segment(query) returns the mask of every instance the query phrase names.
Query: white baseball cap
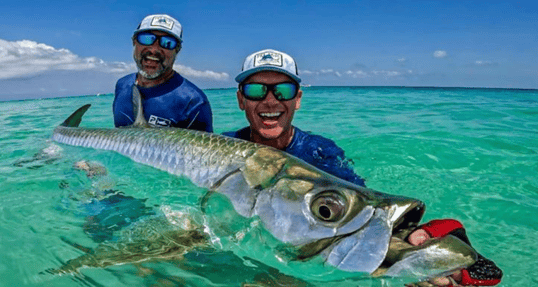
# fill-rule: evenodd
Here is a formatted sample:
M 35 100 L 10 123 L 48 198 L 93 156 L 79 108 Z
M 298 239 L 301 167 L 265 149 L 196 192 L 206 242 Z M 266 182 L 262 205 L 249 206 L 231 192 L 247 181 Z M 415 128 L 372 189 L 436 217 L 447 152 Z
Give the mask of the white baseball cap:
M 242 71 L 235 79 L 239 84 L 252 74 L 264 71 L 276 71 L 285 74 L 290 77 L 298 83 L 302 82 L 298 75 L 298 70 L 296 62 L 292 57 L 285 53 L 271 49 L 266 49 L 254 53 L 246 57 L 242 67 Z
M 164 14 L 155 14 L 153 15 L 149 15 L 145 17 L 134 32 L 134 36 L 135 35 L 143 31 L 156 30 L 162 31 L 170 34 L 176 38 L 182 43 L 182 27 L 180 23 L 175 19 L 168 15 Z

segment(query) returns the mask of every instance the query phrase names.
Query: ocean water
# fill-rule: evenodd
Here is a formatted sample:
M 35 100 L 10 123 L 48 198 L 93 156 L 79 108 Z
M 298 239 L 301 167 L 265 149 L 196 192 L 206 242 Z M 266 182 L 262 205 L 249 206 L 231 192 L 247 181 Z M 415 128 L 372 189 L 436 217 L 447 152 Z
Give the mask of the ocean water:
M 0 156 L 0 286 L 240 286 L 244 283 L 266 282 L 266 285 L 301 286 L 404 286 L 399 280 L 352 277 L 337 273 L 321 278 L 299 278 L 308 270 L 315 270 L 317 262 L 291 263 L 278 270 L 270 266 L 271 252 L 263 238 L 264 230 L 253 220 L 245 220 L 234 214 L 224 200 L 216 200 L 206 215 L 199 212 L 199 203 L 204 191 L 184 179 L 135 163 L 115 153 L 53 144 L 50 139 L 53 129 L 77 108 L 86 103 L 93 104 L 80 125 L 87 127 L 113 127 L 111 107 L 113 95 L 107 95 L 20 101 L 0 102 L 0 142 L 2 149 Z M 538 173 L 538 90 L 376 87 L 305 87 L 302 106 L 293 120 L 296 126 L 332 139 L 345 150 L 348 157 L 353 160 L 356 173 L 365 178 L 367 186 L 384 192 L 418 198 L 427 204 L 424 221 L 440 218 L 455 218 L 462 222 L 473 245 L 480 253 L 496 262 L 505 271 L 501 286 L 538 286 Z M 191 212 L 200 221 L 226 216 L 229 226 L 216 227 L 215 236 L 226 248 L 218 252 L 193 252 L 182 258 L 113 266 L 105 268 L 82 268 L 79 274 L 58 276 L 44 272 L 84 253 L 74 245 L 94 248 L 99 244 L 84 231 L 88 213 L 81 206 L 106 189 L 121 190 L 125 195 L 138 199 L 158 216 L 175 212 Z M 248 123 L 237 106 L 234 89 L 206 90 L 213 108 L 215 129 L 218 133 L 243 127 Z M 108 175 L 98 179 L 89 177 L 72 167 L 75 162 L 83 159 L 102 163 L 108 170 Z M 129 216 L 128 211 L 118 210 L 116 214 Z

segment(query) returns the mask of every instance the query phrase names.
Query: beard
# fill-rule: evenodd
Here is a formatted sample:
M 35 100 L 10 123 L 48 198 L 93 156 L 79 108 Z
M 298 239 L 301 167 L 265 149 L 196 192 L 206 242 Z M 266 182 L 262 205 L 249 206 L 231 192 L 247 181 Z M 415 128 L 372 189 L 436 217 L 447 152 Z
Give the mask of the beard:
M 140 65 L 136 65 L 138 66 L 138 73 L 143 77 L 147 79 L 152 80 L 157 78 L 163 74 L 164 70 L 165 69 L 161 67 L 161 68 L 153 73 L 149 73 L 143 70 L 141 66 Z
M 147 79 L 152 80 L 157 78 L 161 76 L 165 71 L 167 67 L 164 64 L 164 56 L 158 53 L 155 53 L 147 52 L 142 54 L 141 54 L 139 58 L 138 59 L 135 55 L 134 59 L 136 63 L 138 69 L 138 73 L 143 77 Z M 144 68 L 142 61 L 148 57 L 146 56 L 151 56 L 159 59 L 159 63 L 158 64 L 159 66 L 157 70 L 151 73 L 147 72 Z

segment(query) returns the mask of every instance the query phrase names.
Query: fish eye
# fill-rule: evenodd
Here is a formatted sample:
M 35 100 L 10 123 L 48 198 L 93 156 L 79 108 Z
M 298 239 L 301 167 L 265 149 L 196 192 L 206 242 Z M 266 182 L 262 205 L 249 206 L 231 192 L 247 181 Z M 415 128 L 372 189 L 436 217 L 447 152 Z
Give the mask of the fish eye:
M 346 209 L 346 204 L 344 198 L 335 191 L 326 191 L 317 196 L 312 202 L 311 207 L 312 212 L 319 220 L 330 222 L 334 222 L 342 219 L 345 213 Z

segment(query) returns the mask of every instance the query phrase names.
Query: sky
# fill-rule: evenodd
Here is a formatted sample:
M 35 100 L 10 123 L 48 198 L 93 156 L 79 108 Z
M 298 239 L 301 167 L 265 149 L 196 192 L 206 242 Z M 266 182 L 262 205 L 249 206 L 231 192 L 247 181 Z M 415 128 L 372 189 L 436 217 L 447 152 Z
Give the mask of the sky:
M 176 1 L 74 1 L 37 0 L 33 1 L 0 1 L 0 101 L 113 93 L 116 80 L 136 70 L 132 55 L 133 50 L 131 36 L 141 20 L 149 14 L 164 13 L 176 18 L 183 25 L 183 47 L 175 62 L 174 69 L 202 89 L 236 87 L 235 79 L 246 56 L 259 50 L 270 48 L 286 52 L 296 59 L 303 84 L 315 86 L 416 86 L 512 88 L 538 89 L 538 2 L 534 1 L 332 1 L 242 1 Z

